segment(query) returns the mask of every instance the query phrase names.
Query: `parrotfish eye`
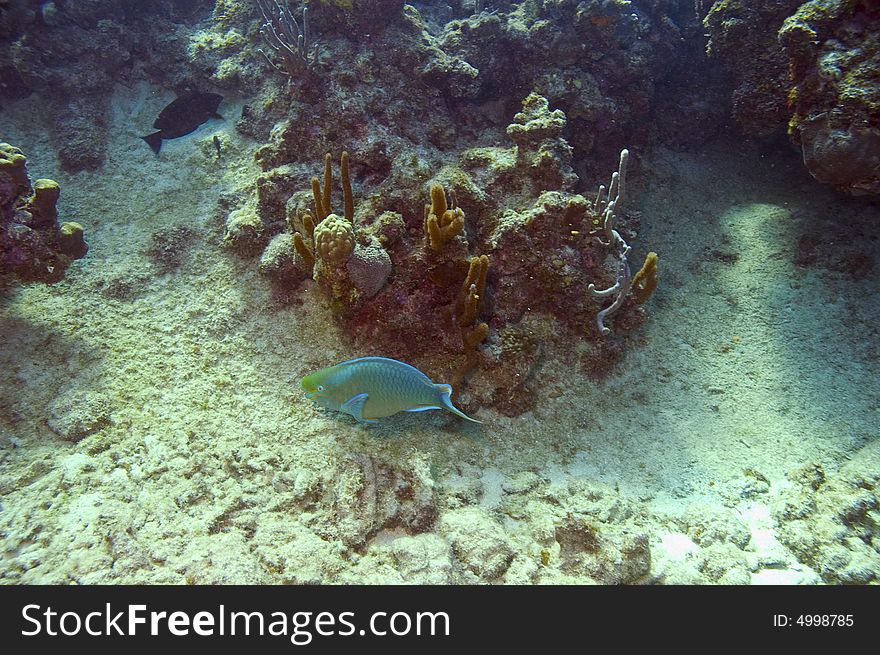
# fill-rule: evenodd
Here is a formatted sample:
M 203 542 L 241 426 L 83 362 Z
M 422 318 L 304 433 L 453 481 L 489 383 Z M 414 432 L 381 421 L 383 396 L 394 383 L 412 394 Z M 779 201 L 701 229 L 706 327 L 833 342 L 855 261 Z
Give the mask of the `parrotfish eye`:
M 326 388 L 322 385 L 318 385 L 317 388 L 317 389 L 319 392 L 323 392 L 325 389 Z

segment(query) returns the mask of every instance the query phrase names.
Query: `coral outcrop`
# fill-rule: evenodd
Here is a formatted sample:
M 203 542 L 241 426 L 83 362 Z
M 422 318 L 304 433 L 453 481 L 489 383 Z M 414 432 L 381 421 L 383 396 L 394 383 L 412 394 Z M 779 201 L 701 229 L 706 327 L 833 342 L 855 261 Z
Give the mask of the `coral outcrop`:
M 83 258 L 88 250 L 82 226 L 75 222 L 65 222 L 59 225 L 56 206 L 60 193 L 59 185 L 54 180 L 38 179 L 31 183 L 26 166 L 26 158 L 19 148 L 0 142 L 0 274 L 11 274 L 26 282 L 38 281 L 48 283 L 60 281 L 73 260 Z
M 564 136 L 568 118 L 539 94 L 530 93 L 506 130 L 513 145 L 468 148 L 454 162 L 447 156 L 436 173 L 423 182 L 419 179 L 428 173 L 416 162 L 392 166 L 375 188 L 367 184 L 376 174 L 370 165 L 371 149 L 364 153 L 365 160 L 343 153 L 341 158 L 342 214 L 333 213 L 331 155 L 324 156 L 324 174 L 305 183 L 305 169 L 291 161 L 270 168 L 257 179 L 256 198 L 229 213 L 226 241 L 245 255 L 261 244 L 260 270 L 272 278 L 281 297 L 289 297 L 303 280 L 313 279 L 358 352 L 376 353 L 413 363 L 433 378 L 450 381 L 460 395 L 456 398 L 467 410 L 488 402 L 509 415 L 525 412 L 534 400 L 533 382 L 546 351 L 564 347 L 571 334 L 593 342 L 590 370 L 598 371 L 619 352 L 607 322 L 623 333 L 640 323 L 643 312 L 639 306 L 656 287 L 656 255 L 649 256 L 637 279 L 637 293 L 632 297 L 628 239 L 632 237 L 621 209 L 625 195 L 628 151 L 624 150 L 607 190 L 603 185 L 592 200 L 573 192 L 579 180 L 572 167 L 573 151 Z M 354 184 L 364 184 L 356 207 Z M 256 155 L 265 164 L 263 148 Z
M 880 9 L 870 3 L 854 2 L 850 0 L 777 0 L 761 3 L 748 3 L 737 0 L 723 0 L 713 4 L 704 21 L 710 35 L 709 52 L 725 61 L 735 84 L 733 108 L 734 116 L 748 135 L 768 135 L 787 127 L 790 138 L 802 150 L 805 166 L 818 181 L 854 195 L 880 194 L 880 26 Z

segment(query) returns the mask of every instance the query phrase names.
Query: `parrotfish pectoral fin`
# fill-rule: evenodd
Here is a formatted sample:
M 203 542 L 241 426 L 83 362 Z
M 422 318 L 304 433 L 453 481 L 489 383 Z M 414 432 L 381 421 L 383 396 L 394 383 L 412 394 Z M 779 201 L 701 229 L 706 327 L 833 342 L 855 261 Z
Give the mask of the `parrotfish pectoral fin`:
M 453 405 L 450 398 L 452 391 L 452 387 L 448 384 L 436 384 L 434 385 L 440 393 L 440 398 L 444 408 L 456 415 L 471 422 L 482 424 L 482 421 L 471 418 L 462 412 Z
M 340 407 L 341 410 L 351 415 L 360 423 L 376 423 L 377 419 L 367 419 L 363 417 L 363 408 L 365 403 L 370 396 L 366 393 L 362 393 L 352 397 Z

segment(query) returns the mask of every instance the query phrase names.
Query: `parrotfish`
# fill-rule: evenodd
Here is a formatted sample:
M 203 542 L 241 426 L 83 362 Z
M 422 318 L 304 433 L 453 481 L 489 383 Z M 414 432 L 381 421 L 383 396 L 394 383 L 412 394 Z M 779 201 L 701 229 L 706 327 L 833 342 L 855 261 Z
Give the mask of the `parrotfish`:
M 375 423 L 378 418 L 389 416 L 402 411 L 413 412 L 444 409 L 469 421 L 482 423 L 471 418 L 455 407 L 451 401 L 452 386 L 445 384 L 436 384 L 426 375 L 415 367 L 397 360 L 381 357 L 363 357 L 321 369 L 304 377 L 301 382 L 307 397 L 329 409 L 346 412 L 354 417 L 358 422 Z
M 160 113 L 153 126 L 158 131 L 141 138 L 149 144 L 154 153 L 159 154 L 163 140 L 174 139 L 191 133 L 210 118 L 223 118 L 216 112 L 223 97 L 215 93 L 190 92 L 179 96 L 165 107 Z

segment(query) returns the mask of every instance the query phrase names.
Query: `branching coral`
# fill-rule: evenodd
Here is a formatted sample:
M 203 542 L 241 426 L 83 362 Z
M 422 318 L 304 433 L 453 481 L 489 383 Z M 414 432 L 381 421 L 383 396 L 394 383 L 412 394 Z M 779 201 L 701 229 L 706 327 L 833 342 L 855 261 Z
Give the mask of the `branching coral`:
M 269 48 L 281 58 L 282 67 L 275 63 L 265 52 L 261 50 L 267 60 L 275 69 L 292 76 L 303 70 L 311 70 L 317 61 L 319 52 L 319 45 L 311 41 L 311 34 L 308 19 L 308 7 L 304 7 L 302 17 L 302 29 L 294 16 L 286 0 L 282 4 L 281 0 L 255 0 L 265 22 L 259 31 Z
M 391 260 L 374 235 L 368 232 L 356 231 L 354 221 L 354 205 L 348 153 L 343 151 L 340 160 L 340 171 L 343 200 L 343 216 L 333 213 L 331 191 L 333 180 L 330 153 L 325 154 L 323 182 L 317 177 L 312 177 L 311 184 L 314 213 L 304 212 L 300 219 L 301 227 L 296 227 L 291 220 L 293 251 L 298 255 L 299 267 L 323 287 L 332 301 L 334 308 L 343 313 L 351 311 L 363 300 L 377 294 L 391 273 Z M 274 263 L 266 270 L 284 270 L 283 266 Z M 284 242 L 277 247 L 282 250 L 287 247 Z
M 602 245 L 614 250 L 618 263 L 615 284 L 601 291 L 592 282 L 588 287 L 588 291 L 596 298 L 614 297 L 613 303 L 597 313 L 597 326 L 601 335 L 607 335 L 612 331 L 604 324 L 605 318 L 617 311 L 622 305 L 631 287 L 631 274 L 628 258 L 631 248 L 615 228 L 616 210 L 622 203 L 625 197 L 626 168 L 628 162 L 629 150 L 623 149 L 620 154 L 618 171 L 613 173 L 610 186 L 607 191 L 604 185 L 600 186 L 593 208 L 600 217 L 601 231 L 607 239 L 607 244 L 597 237 Z
M 313 176 L 311 183 L 314 205 L 314 216 L 307 211 L 301 218 L 304 234 L 295 230 L 293 237 L 294 246 L 306 265 L 310 268 L 314 265 L 316 257 L 331 267 L 340 266 L 348 260 L 354 248 L 355 243 L 353 223 L 354 208 L 349 166 L 349 156 L 347 152 L 343 152 L 340 159 L 340 168 L 343 194 L 344 218 L 333 213 L 331 203 L 332 172 L 330 152 L 325 154 L 324 163 L 323 189 L 319 178 Z M 306 239 L 312 243 L 313 247 L 309 246 Z
M 427 241 L 434 252 L 439 252 L 445 244 L 463 230 L 465 216 L 463 210 L 456 206 L 455 192 L 450 192 L 451 207 L 447 204 L 446 192 L 441 184 L 435 182 L 430 189 L 431 205 L 425 205 L 424 229 Z

